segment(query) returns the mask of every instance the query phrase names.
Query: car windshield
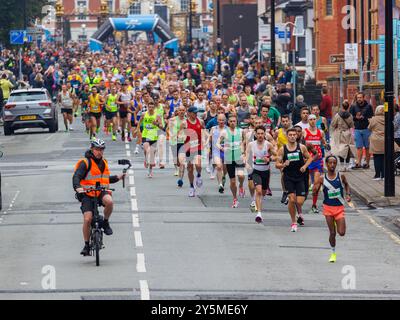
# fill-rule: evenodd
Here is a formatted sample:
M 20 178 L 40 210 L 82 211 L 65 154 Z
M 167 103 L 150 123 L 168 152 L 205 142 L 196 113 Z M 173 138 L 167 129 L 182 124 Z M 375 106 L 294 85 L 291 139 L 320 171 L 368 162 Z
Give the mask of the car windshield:
M 30 101 L 47 100 L 47 97 L 45 93 L 35 91 L 37 92 L 22 92 L 12 93 L 9 98 L 9 102 L 17 102 Z

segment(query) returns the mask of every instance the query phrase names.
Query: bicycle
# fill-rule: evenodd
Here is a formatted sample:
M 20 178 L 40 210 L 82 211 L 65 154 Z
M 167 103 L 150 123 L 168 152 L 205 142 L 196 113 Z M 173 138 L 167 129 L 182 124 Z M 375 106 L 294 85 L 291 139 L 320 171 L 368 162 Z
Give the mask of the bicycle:
M 91 255 L 95 255 L 96 259 L 96 266 L 100 266 L 100 250 L 105 248 L 103 241 L 103 230 L 102 230 L 104 218 L 103 216 L 99 214 L 99 209 L 100 204 L 98 198 L 99 197 L 90 197 L 93 205 L 93 216 L 90 229 L 89 247 L 90 249 Z M 89 188 L 84 192 L 87 193 L 94 191 L 102 192 L 111 191 L 115 191 L 115 189 L 100 187 L 100 183 L 98 181 L 95 188 Z

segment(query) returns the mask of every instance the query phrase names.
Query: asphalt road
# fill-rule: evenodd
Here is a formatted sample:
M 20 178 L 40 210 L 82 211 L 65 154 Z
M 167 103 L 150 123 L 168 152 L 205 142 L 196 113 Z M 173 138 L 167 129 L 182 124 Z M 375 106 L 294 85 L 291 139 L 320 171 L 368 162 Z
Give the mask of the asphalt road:
M 143 166 L 143 154 L 134 155 L 134 144 L 129 145 L 120 141 L 112 142 L 109 136 L 105 137 L 107 144 L 105 155 L 109 161 L 112 172 L 119 173 L 122 169 L 117 163 L 117 159 L 130 158 L 134 163 L 124 190 L 119 182 L 114 193 L 115 211 L 110 221 L 115 235 L 105 238 L 105 249 L 101 251 L 101 266 L 97 268 L 93 257 L 79 256 L 83 243 L 81 231 L 82 216 L 73 192 L 71 179 L 74 165 L 90 143 L 81 126 L 77 131 L 51 134 L 39 129 L 20 130 L 13 136 L 0 135 L 0 144 L 5 154 L 0 161 L 0 167 L 3 177 L 3 210 L 0 214 L 0 299 L 310 299 L 400 299 L 400 279 L 398 275 L 400 239 L 388 221 L 396 213 L 396 209 L 372 210 L 355 201 L 352 208 L 347 209 L 347 235 L 337 243 L 338 260 L 336 264 L 329 264 L 330 247 L 328 241 L 328 230 L 322 215 L 306 214 L 306 226 L 300 228 L 298 233 L 289 233 L 290 222 L 286 207 L 280 204 L 279 176 L 275 170 L 272 176 L 273 196 L 264 201 L 264 223 L 258 226 L 248 208 L 250 198 L 241 199 L 239 209 L 230 209 L 231 199 L 229 189 L 221 196 L 217 191 L 217 185 L 204 170 L 203 174 L 205 185 L 199 197 L 189 199 L 187 179 L 182 189 L 177 188 L 172 166 L 156 171 L 154 179 L 148 179 Z M 312 204 L 306 201 L 305 212 Z

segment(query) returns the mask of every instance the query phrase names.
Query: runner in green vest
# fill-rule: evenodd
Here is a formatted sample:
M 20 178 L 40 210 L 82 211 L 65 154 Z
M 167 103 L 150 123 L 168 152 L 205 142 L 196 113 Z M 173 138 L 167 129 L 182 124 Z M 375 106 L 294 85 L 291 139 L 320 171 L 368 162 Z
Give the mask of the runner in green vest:
M 118 120 L 117 115 L 118 111 L 117 98 L 118 96 L 116 91 L 116 87 L 115 86 L 111 88 L 111 93 L 107 95 L 106 100 L 105 112 L 106 122 L 105 127 L 106 125 L 107 131 L 107 132 L 111 132 L 112 130 L 112 140 L 116 142 L 116 132 L 118 128 Z
M 161 125 L 161 120 L 160 115 L 156 113 L 155 108 L 155 103 L 151 100 L 148 104 L 148 111 L 143 114 L 142 115 L 139 121 L 139 126 L 143 124 L 143 129 L 142 134 L 145 159 L 144 164 L 145 168 L 149 170 L 148 177 L 151 178 L 153 177 L 153 169 L 155 166 L 155 156 L 158 138 L 158 130 L 162 128 Z
M 224 152 L 224 161 L 230 180 L 230 186 L 233 197 L 233 201 L 232 208 L 238 208 L 237 192 L 236 175 L 236 168 L 239 168 L 238 172 L 239 184 L 239 196 L 244 198 L 245 192 L 243 185 L 244 183 L 244 171 L 245 163 L 244 159 L 245 151 L 245 136 L 244 131 L 237 126 L 237 118 L 231 114 L 228 121 L 228 128 L 221 133 L 217 143 L 217 147 Z

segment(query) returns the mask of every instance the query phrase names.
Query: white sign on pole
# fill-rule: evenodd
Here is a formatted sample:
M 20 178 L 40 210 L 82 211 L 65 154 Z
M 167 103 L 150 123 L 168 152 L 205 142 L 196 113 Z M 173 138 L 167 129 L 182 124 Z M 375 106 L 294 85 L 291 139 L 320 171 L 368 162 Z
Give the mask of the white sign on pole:
M 357 70 L 359 66 L 358 65 L 358 44 L 348 43 L 346 43 L 345 46 L 345 69 L 348 70 Z

